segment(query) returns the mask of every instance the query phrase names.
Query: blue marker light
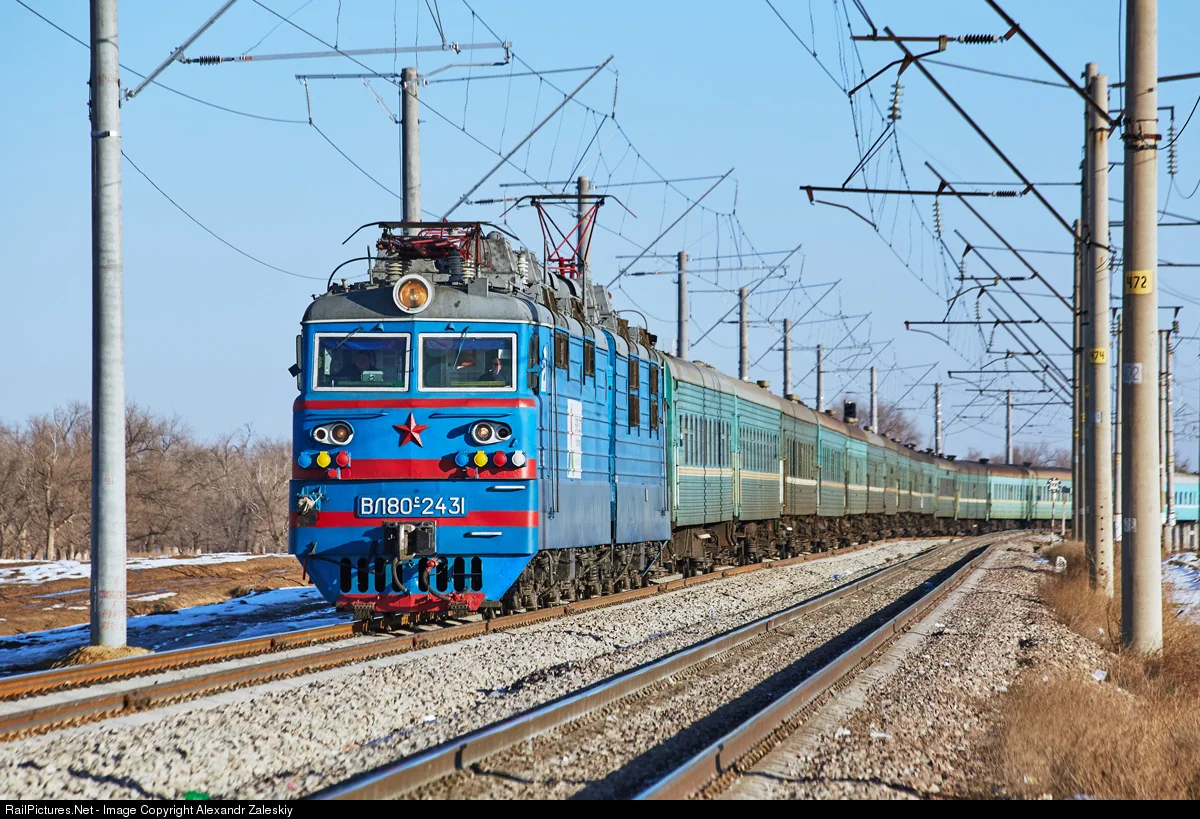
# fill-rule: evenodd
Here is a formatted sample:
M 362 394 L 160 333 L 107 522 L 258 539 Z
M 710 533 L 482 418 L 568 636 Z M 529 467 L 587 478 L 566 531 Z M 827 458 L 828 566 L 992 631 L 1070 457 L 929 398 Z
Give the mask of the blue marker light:
M 455 456 L 455 462 L 458 467 L 462 468 L 467 466 L 469 462 L 469 457 L 468 453 L 459 451 Z
M 300 468 L 306 469 L 312 466 L 312 456 L 306 452 L 302 452 L 297 458 L 297 463 Z

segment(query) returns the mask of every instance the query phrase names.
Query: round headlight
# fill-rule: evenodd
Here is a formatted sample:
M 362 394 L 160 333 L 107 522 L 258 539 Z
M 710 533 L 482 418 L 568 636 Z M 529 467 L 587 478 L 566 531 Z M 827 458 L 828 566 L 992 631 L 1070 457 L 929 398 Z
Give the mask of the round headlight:
M 426 308 L 431 300 L 432 286 L 428 281 L 418 274 L 409 274 L 399 279 L 393 287 L 393 298 L 394 302 L 400 310 L 411 314 L 420 312 Z
M 499 440 L 508 440 L 512 435 L 512 430 L 507 424 L 498 424 L 496 430 L 496 435 Z
M 329 440 L 329 431 L 327 427 L 323 426 L 318 426 L 311 431 L 311 436 L 315 442 L 323 443 Z
M 336 444 L 343 445 L 348 444 L 353 437 L 353 430 L 351 426 L 344 422 L 337 422 L 329 426 L 329 436 L 332 442 Z
M 474 425 L 471 429 L 471 435 L 477 443 L 484 444 L 492 442 L 495 438 L 495 431 L 490 423 L 481 422 Z

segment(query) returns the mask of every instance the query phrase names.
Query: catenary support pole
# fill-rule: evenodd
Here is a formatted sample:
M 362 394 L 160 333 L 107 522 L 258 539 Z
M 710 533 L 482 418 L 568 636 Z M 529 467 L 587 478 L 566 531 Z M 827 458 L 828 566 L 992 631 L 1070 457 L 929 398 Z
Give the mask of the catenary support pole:
M 1072 526 L 1073 538 L 1082 540 L 1083 520 L 1082 510 L 1084 490 L 1083 481 L 1082 435 L 1081 424 L 1083 414 L 1081 353 L 1082 349 L 1082 294 L 1081 283 L 1083 264 L 1082 222 L 1077 219 L 1073 223 L 1074 238 L 1074 275 L 1072 297 L 1074 330 L 1072 364 L 1072 490 L 1073 494 L 1072 515 Z M 1086 178 L 1080 188 L 1086 189 Z M 1087 201 L 1085 197 L 1080 205 Z
M 1013 461 L 1013 394 L 1011 390 L 1008 390 L 1006 396 L 1006 424 L 1005 463 L 1010 465 Z
M 1113 594 L 1113 550 L 1112 535 L 1111 388 L 1108 356 L 1110 301 L 1108 182 L 1108 129 L 1097 109 L 1107 110 L 1108 100 L 1107 76 L 1093 73 L 1089 65 L 1090 82 L 1087 90 L 1096 105 L 1088 109 L 1089 121 L 1089 233 L 1086 273 L 1088 295 L 1086 337 L 1087 356 L 1084 362 L 1089 393 L 1086 400 L 1085 469 L 1087 485 L 1088 513 L 1085 526 L 1090 584 L 1111 598 Z
M 739 324 L 739 378 L 744 381 L 749 380 L 749 319 L 748 288 L 742 287 L 739 291 L 739 307 L 740 311 Z
M 1126 184 L 1123 211 L 1123 327 L 1126 361 L 1123 366 L 1124 407 L 1123 450 L 1125 456 L 1122 567 L 1122 641 L 1128 648 L 1145 654 L 1162 650 L 1161 514 L 1155 457 L 1158 435 L 1157 411 L 1158 397 L 1157 381 L 1153 376 L 1157 319 L 1157 148 L 1159 137 L 1157 125 L 1157 0 L 1128 0 L 1126 7 L 1126 110 L 1123 117 L 1124 165 Z
M 419 77 L 416 67 L 405 67 L 402 72 L 403 101 L 401 118 L 402 136 L 403 201 L 404 221 L 417 222 L 422 221 L 420 169 L 419 116 Z M 411 234 L 416 234 L 417 228 L 411 228 L 407 231 Z
M 872 430 L 878 434 L 879 430 L 879 417 L 877 368 L 872 366 L 870 372 L 870 388 L 871 392 L 870 401 L 870 422 Z
M 1113 331 L 1115 335 L 1116 357 L 1116 378 L 1115 417 L 1113 443 L 1113 507 L 1114 511 L 1113 532 L 1114 543 L 1122 541 L 1123 466 L 1122 447 L 1123 405 L 1122 374 L 1124 359 L 1122 337 L 1121 315 L 1118 311 L 1114 311 Z
M 1080 345 L 1077 351 L 1080 379 L 1080 401 L 1078 409 L 1080 456 L 1080 486 L 1081 526 L 1078 537 L 1084 543 L 1086 560 L 1090 579 L 1095 565 L 1094 542 L 1088 539 L 1090 518 L 1094 503 L 1092 480 L 1089 472 L 1091 460 L 1090 450 L 1092 426 L 1088 408 L 1091 402 L 1093 368 L 1089 361 L 1089 345 L 1092 302 L 1091 288 L 1092 279 L 1090 247 L 1092 238 L 1092 187 L 1094 180 L 1092 169 L 1093 142 L 1091 136 L 1090 105 L 1085 105 L 1083 110 L 1084 146 L 1082 165 L 1081 204 L 1081 242 L 1079 254 L 1080 274 Z M 1090 89 L 1098 73 L 1096 63 L 1086 63 L 1083 88 Z
M 816 368 L 816 406 L 818 412 L 824 412 L 825 408 L 824 393 L 824 364 L 823 345 L 817 345 L 816 352 L 817 359 Z
M 944 454 L 943 442 L 942 399 L 942 384 L 938 381 L 935 385 L 935 454 L 939 456 Z
M 117 0 L 92 0 L 90 7 L 91 66 L 92 240 L 93 334 L 92 387 L 92 500 L 90 607 L 90 640 L 92 645 L 114 647 L 126 645 L 126 485 L 123 309 L 122 184 Z
M 1165 381 L 1165 331 L 1159 330 L 1158 335 L 1158 393 L 1159 399 L 1157 407 L 1158 419 L 1158 475 L 1159 497 L 1161 516 L 1159 523 L 1162 528 L 1162 536 L 1165 548 L 1166 529 L 1166 480 L 1165 476 L 1166 446 L 1165 438 L 1166 434 L 1165 411 L 1166 400 Z
M 1174 475 L 1175 471 L 1175 451 L 1173 409 L 1172 331 L 1167 331 L 1165 335 L 1165 376 L 1164 381 L 1165 393 L 1165 439 L 1166 507 L 1167 511 L 1166 522 L 1167 530 L 1166 547 L 1168 551 L 1173 551 L 1176 519 Z
M 677 259 L 678 276 L 677 281 L 677 356 L 683 360 L 689 360 L 690 353 L 689 346 L 689 334 L 690 312 L 688 289 L 688 254 L 684 251 L 679 251 Z
M 792 349 L 791 338 L 792 322 L 790 318 L 785 318 L 784 322 L 783 337 L 783 378 L 784 382 L 783 386 L 782 395 L 786 398 L 791 391 L 792 373 L 792 366 L 791 359 Z

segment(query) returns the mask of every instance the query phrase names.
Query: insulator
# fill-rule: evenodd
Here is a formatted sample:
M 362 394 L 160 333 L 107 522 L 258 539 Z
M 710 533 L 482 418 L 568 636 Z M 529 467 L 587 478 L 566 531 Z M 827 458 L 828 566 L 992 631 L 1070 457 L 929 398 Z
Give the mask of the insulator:
M 186 62 L 193 64 L 206 65 L 212 65 L 219 64 L 225 60 L 222 57 L 214 55 L 210 55 L 208 56 L 202 56 L 188 59 Z
M 993 326 L 989 339 L 987 346 L 988 350 L 994 347 L 995 336 L 997 327 Z
M 936 235 L 938 239 L 942 238 L 943 231 L 942 222 L 942 212 L 940 204 L 940 199 L 935 197 L 934 201 L 933 216 Z
M 408 272 L 409 264 L 407 260 L 390 259 L 385 262 L 386 275 L 390 278 L 399 278 Z
M 1176 132 L 1174 122 L 1169 125 L 1168 134 L 1168 172 L 1171 177 L 1175 176 L 1178 170 L 1175 140 Z
M 901 101 L 903 87 L 898 76 L 894 85 L 891 106 L 889 114 L 889 119 L 893 122 L 898 121 L 901 117 L 900 103 Z
M 956 41 L 963 44 L 993 44 L 1001 42 L 1003 38 L 999 35 L 991 34 L 971 34 L 967 35 L 962 35 L 956 38 Z
M 980 322 L 981 318 L 981 301 L 982 291 L 977 295 L 975 309 L 975 319 Z

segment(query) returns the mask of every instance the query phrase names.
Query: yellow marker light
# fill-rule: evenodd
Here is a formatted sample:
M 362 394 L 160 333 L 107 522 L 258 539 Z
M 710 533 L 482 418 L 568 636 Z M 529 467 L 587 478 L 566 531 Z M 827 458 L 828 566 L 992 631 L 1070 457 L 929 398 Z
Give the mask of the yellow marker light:
M 486 454 L 483 450 L 479 450 L 475 455 L 473 459 L 474 464 L 478 467 L 484 467 L 488 462 L 488 458 Z
M 398 280 L 393 288 L 393 300 L 397 307 L 408 313 L 418 313 L 428 306 L 432 290 L 430 283 L 420 275 L 410 274 Z
M 332 461 L 331 457 L 327 451 L 322 451 L 317 455 L 316 460 L 317 465 L 321 468 L 324 469 L 329 467 Z

